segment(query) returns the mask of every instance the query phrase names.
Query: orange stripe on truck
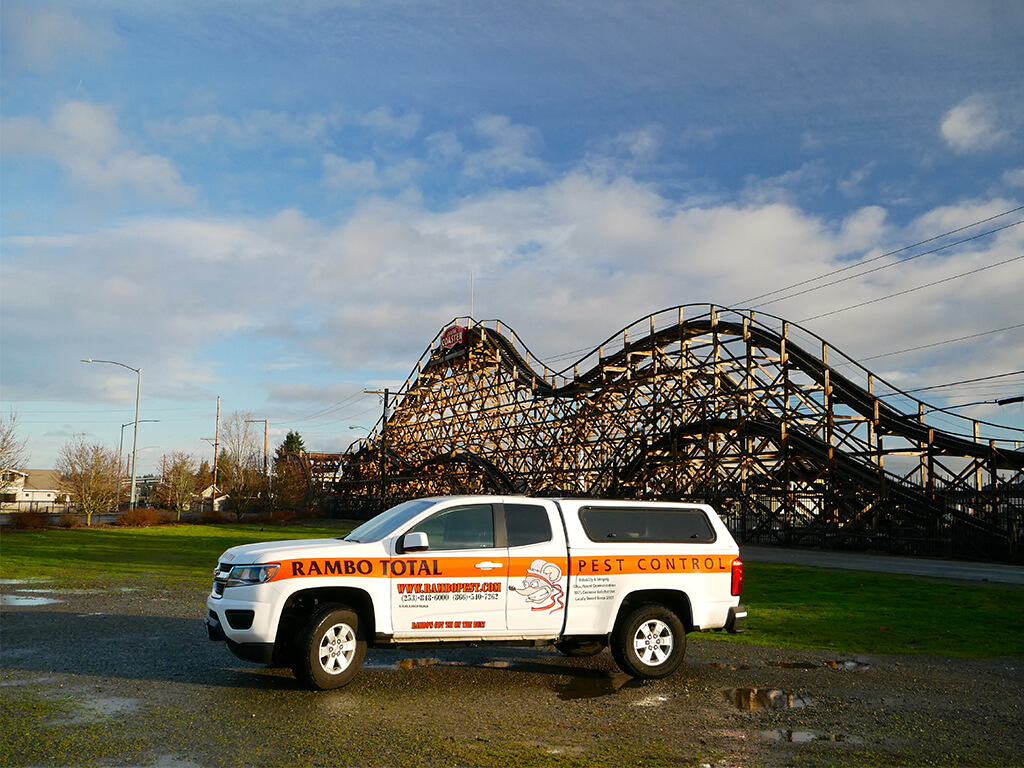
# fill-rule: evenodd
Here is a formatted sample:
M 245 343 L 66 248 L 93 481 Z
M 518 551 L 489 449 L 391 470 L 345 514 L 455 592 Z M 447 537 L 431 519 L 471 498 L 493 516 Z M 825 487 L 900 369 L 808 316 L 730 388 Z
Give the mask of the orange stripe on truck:
M 570 563 L 571 575 L 643 574 L 686 573 L 730 573 L 732 561 L 738 558 L 735 554 L 720 554 L 718 555 L 690 555 L 594 556 L 581 557 L 573 556 Z

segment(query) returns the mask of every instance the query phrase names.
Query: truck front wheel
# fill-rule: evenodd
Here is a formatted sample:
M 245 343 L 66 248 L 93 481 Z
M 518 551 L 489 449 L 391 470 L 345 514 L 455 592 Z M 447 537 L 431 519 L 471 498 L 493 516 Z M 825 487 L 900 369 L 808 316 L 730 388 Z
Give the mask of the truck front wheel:
M 640 606 L 627 615 L 615 628 L 610 646 L 615 661 L 622 670 L 635 677 L 656 679 L 668 676 L 679 666 L 685 655 L 685 630 L 679 617 L 667 607 L 657 604 L 646 604 Z
M 314 689 L 325 690 L 338 688 L 348 683 L 360 669 L 366 653 L 366 639 L 360 628 L 359 616 L 348 607 L 335 605 L 324 607 L 314 613 L 300 635 L 293 664 L 293 672 L 298 679 Z

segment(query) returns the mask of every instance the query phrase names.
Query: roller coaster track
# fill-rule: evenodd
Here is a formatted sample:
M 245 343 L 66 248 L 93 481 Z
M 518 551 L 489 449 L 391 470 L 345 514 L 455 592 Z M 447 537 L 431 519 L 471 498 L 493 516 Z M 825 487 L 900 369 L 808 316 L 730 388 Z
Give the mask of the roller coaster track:
M 457 492 L 507 492 L 627 498 L 706 500 L 714 504 L 742 540 L 1010 560 L 1024 558 L 1020 529 L 1024 512 L 1024 455 L 1021 431 L 937 411 L 880 378 L 803 327 L 774 316 L 704 305 L 685 305 L 649 315 L 610 338 L 576 362 L 557 372 L 538 360 L 512 330 L 497 322 L 458 318 L 452 324 L 464 329 L 454 345 L 442 346 L 444 330 L 439 331 L 396 396 L 398 406 L 328 472 L 313 473 L 345 509 L 363 508 L 430 494 Z

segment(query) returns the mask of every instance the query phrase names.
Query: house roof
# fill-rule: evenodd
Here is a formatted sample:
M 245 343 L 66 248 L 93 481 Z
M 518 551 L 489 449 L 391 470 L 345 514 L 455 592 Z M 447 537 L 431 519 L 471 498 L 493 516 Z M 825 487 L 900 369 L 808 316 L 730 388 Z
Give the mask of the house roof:
M 25 489 L 50 491 L 51 490 L 57 490 L 60 473 L 55 470 L 46 470 L 30 469 L 25 471 L 26 476 Z

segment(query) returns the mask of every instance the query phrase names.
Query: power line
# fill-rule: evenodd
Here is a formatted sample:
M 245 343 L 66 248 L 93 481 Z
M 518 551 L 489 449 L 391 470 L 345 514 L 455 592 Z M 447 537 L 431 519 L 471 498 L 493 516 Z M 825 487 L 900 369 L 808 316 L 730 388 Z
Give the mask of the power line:
M 799 324 L 818 319 L 883 301 L 892 298 L 908 294 L 925 288 L 932 287 L 1010 263 L 1024 258 L 1024 254 L 990 265 L 972 270 L 953 276 L 877 298 L 798 320 Z
M 338 409 L 357 398 L 360 401 L 367 398 L 360 396 L 364 394 L 360 391 L 358 391 L 340 401 L 320 410 L 307 415 L 288 420 L 275 422 L 275 424 L 294 423 L 309 421 L 321 416 L 324 416 Z M 358 401 L 350 404 L 356 405 Z
M 945 384 L 926 386 L 902 391 L 901 394 L 905 394 L 952 387 L 967 384 L 992 380 L 1017 375 L 1024 374 L 1024 369 L 1015 371 L 953 382 Z
M 864 261 L 824 273 L 820 275 L 762 294 L 740 302 L 741 306 L 760 299 L 780 293 L 847 271 L 861 267 L 874 262 L 935 241 L 1019 211 L 1024 210 L 1024 205 L 972 223 L 933 237 L 880 255 Z M 918 256 L 928 255 L 944 248 L 960 244 L 1020 224 L 1019 220 L 1014 224 L 998 228 L 982 234 L 956 242 L 935 250 L 920 254 Z M 777 299 L 756 306 L 783 300 Z M 905 259 L 896 263 L 902 263 L 912 259 Z
M 977 338 L 1005 331 L 1024 327 L 1023 323 L 987 331 L 931 343 L 895 351 L 867 357 L 859 358 L 861 362 L 902 354 L 907 352 L 916 351 L 956 342 Z
M 775 299 L 753 305 L 751 309 L 790 299 L 847 281 L 863 277 L 870 274 L 907 263 L 912 260 L 963 244 L 1018 225 L 1024 223 L 1024 219 L 1016 222 L 941 246 L 932 250 L 911 256 L 892 263 L 884 265 L 859 273 L 813 287 Z

